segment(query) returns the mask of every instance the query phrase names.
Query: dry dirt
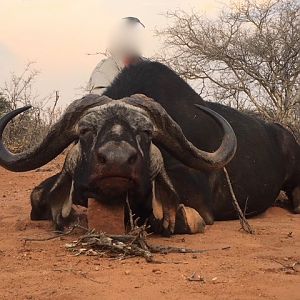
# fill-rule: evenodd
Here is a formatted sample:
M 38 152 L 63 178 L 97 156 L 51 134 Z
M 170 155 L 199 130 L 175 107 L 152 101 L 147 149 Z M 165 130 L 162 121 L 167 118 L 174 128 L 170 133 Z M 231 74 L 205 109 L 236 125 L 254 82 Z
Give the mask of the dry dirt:
M 294 215 L 283 209 L 275 207 L 270 209 L 263 215 L 250 221 L 256 232 L 254 236 L 239 231 L 239 221 L 218 222 L 206 229 L 205 234 L 189 235 L 178 235 L 170 238 L 152 237 L 151 243 L 199 249 L 219 249 L 200 254 L 178 254 L 158 255 L 157 259 L 166 261 L 162 264 L 148 264 L 141 258 L 128 259 L 121 261 L 91 256 L 74 256 L 64 248 L 64 244 L 76 239 L 77 233 L 56 240 L 24 243 L 23 239 L 27 237 L 47 237 L 53 234 L 51 224 L 47 222 L 31 222 L 29 216 L 30 211 L 29 196 L 31 189 L 43 179 L 56 172 L 62 159 L 49 164 L 38 171 L 23 173 L 13 173 L 0 168 L 0 299 L 150 299 L 300 299 L 300 265 L 295 263 L 300 261 L 300 216 Z M 193 273 L 195 278 L 201 277 L 201 281 L 189 281 L 188 279 Z M 225 250 L 220 250 L 225 247 L 230 247 Z

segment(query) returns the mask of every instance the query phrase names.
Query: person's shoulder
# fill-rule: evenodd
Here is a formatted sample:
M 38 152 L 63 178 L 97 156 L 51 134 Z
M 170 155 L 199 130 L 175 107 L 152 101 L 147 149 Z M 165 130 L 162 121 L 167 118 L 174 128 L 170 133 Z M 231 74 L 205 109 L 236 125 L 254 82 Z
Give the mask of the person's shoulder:
M 97 64 L 95 69 L 106 68 L 106 67 L 117 66 L 117 65 L 114 59 L 112 58 L 114 57 L 108 57 L 103 59 Z
M 104 58 L 97 63 L 96 68 L 99 67 L 100 67 L 104 64 L 108 64 L 106 63 L 110 62 L 111 58 L 109 57 L 105 58 Z

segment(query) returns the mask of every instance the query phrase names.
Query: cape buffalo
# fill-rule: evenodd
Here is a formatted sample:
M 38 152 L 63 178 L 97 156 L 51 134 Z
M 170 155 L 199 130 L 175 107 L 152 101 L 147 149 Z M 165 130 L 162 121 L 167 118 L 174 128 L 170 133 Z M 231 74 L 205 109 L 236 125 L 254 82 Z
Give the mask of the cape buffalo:
M 163 134 L 153 134 L 153 143 L 161 150 L 165 169 L 180 202 L 198 212 L 207 224 L 212 224 L 214 220 L 225 220 L 237 218 L 237 214 L 232 204 L 230 191 L 222 167 L 226 164 L 233 188 L 240 205 L 246 212 L 247 216 L 252 216 L 262 212 L 273 204 L 280 190 L 284 190 L 292 202 L 296 213 L 300 213 L 300 147 L 290 132 L 278 125 L 268 123 L 223 105 L 205 101 L 184 81 L 171 70 L 160 63 L 146 61 L 123 70 L 104 94 L 111 99 L 121 99 L 139 93 L 155 100 L 157 105 L 150 101 L 139 100 L 128 98 L 125 102 L 146 112 L 153 127 L 158 127 Z M 110 200 L 120 201 L 119 196 L 129 189 L 131 181 L 107 177 L 104 181 L 95 176 L 93 182 L 87 182 L 87 178 L 102 171 L 92 171 L 96 164 L 92 159 L 92 153 L 98 157 L 98 163 L 106 164 L 108 156 L 116 163 L 118 171 L 125 161 L 132 161 L 140 168 L 139 179 L 143 181 L 145 173 L 150 171 L 150 147 L 152 136 L 145 129 L 142 135 L 125 129 L 131 128 L 129 123 L 115 122 L 112 114 L 111 121 L 102 125 L 100 113 L 90 122 L 83 121 L 90 107 L 99 106 L 99 97 L 90 95 L 71 107 L 54 127 L 44 141 L 32 151 L 18 155 L 11 155 L 1 143 L 0 148 L 0 164 L 11 171 L 27 171 L 41 166 L 56 156 L 67 146 L 75 140 L 79 140 L 80 146 L 86 160 L 76 164 L 74 188 L 79 194 L 94 193 L 110 195 Z M 151 180 L 147 179 L 142 183 L 143 193 L 138 190 L 140 197 L 136 197 L 132 204 L 136 214 L 146 219 L 152 212 L 152 202 L 148 200 L 152 192 Z M 135 157 L 135 151 L 139 146 L 137 142 L 129 143 L 132 147 L 125 147 L 124 153 L 116 142 L 114 133 L 122 131 L 122 141 L 129 141 L 138 135 L 148 142 L 142 152 L 146 149 L 147 156 L 143 158 L 143 164 L 139 164 L 141 157 Z M 199 110 L 195 104 L 209 108 L 227 120 L 233 129 L 237 139 L 237 149 L 233 158 L 236 147 L 233 136 L 230 132 L 230 126 L 218 122 L 203 110 Z M 7 122 L 21 111 L 16 111 L 0 122 L 0 132 L 2 132 Z M 84 123 L 92 125 L 101 123 L 101 127 L 85 128 L 79 125 Z M 175 137 L 181 130 L 184 134 L 183 138 Z M 147 107 L 150 102 L 155 108 Z M 171 121 L 167 124 L 164 117 Z M 178 141 L 185 142 L 183 147 Z M 101 148 L 100 154 L 94 154 Z M 198 149 L 194 148 L 185 137 Z M 125 136 L 129 131 L 131 136 Z M 174 138 L 174 128 L 176 133 Z
M 163 229 L 169 233 L 178 232 L 201 231 L 201 221 L 199 213 L 192 209 L 196 222 L 189 224 L 185 221 L 192 208 L 183 211 L 183 206 L 179 204 L 177 194 L 165 170 L 162 156 L 160 151 L 154 144 L 160 144 L 168 152 L 186 165 L 198 169 L 213 170 L 223 167 L 232 159 L 236 150 L 236 137 L 231 127 L 226 120 L 216 113 L 205 107 L 198 107 L 214 120 L 222 130 L 223 136 L 221 144 L 216 151 L 210 153 L 196 148 L 185 137 L 181 129 L 159 104 L 143 95 L 135 95 L 119 100 L 113 100 L 105 96 L 90 95 L 71 104 L 64 115 L 51 129 L 49 133 L 39 146 L 25 153 L 14 155 L 7 151 L 3 144 L 0 145 L 0 161 L 3 166 L 14 171 L 25 171 L 43 165 L 57 155 L 74 140 L 78 141 L 68 153 L 62 172 L 49 178 L 33 191 L 31 198 L 32 202 L 31 218 L 35 219 L 48 217 L 44 210 L 51 209 L 53 219 L 58 227 L 62 224 L 61 219 L 68 216 L 73 202 L 77 203 L 88 197 L 111 204 L 124 203 L 127 196 L 134 215 L 139 217 L 143 223 L 151 214 L 154 203 L 161 203 L 163 214 L 161 218 Z M 8 121 L 30 107 L 24 107 L 11 112 L 4 116 L 0 121 L 0 133 L 2 133 Z M 159 190 L 161 199 L 153 199 L 155 189 Z M 176 225 L 176 215 L 182 215 Z

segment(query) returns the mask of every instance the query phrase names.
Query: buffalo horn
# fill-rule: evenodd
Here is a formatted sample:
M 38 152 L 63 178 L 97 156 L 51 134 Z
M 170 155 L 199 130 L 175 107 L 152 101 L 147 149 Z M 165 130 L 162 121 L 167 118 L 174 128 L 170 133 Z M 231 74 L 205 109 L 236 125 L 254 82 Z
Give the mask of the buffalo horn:
M 3 132 L 8 122 L 21 113 L 30 108 L 30 106 L 23 107 L 10 112 L 3 116 L 0 120 L 0 165 L 11 171 L 18 172 L 22 172 L 35 169 L 44 165 L 56 157 L 69 145 L 78 138 L 75 131 L 75 125 L 84 112 L 89 108 L 107 103 L 111 101 L 109 97 L 90 94 L 76 101 L 69 105 L 65 112 L 55 125 L 53 125 L 46 136 L 38 146 L 18 154 L 13 154 L 7 149 L 3 143 Z
M 190 167 L 196 169 L 209 171 L 219 169 L 225 166 L 233 158 L 237 148 L 237 142 L 235 133 L 229 123 L 220 115 L 216 112 L 206 107 L 200 105 L 196 105 L 199 109 L 214 119 L 221 128 L 223 132 L 223 138 L 221 144 L 217 150 L 213 152 L 206 152 L 195 147 L 185 136 L 180 127 L 169 115 L 162 107 L 160 104 L 145 96 L 137 94 L 127 98 L 127 103 L 143 108 L 152 120 L 156 128 L 153 138 L 153 142 L 161 146 L 181 162 Z

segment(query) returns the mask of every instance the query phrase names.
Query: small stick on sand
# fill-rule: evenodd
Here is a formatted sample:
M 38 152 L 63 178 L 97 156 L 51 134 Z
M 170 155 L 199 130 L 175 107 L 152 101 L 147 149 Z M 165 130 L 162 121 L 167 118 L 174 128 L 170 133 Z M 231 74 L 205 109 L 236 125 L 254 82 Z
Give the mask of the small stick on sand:
M 225 167 L 223 168 L 226 178 L 227 182 L 229 187 L 233 202 L 234 207 L 236 210 L 237 211 L 241 226 L 244 231 L 251 234 L 254 234 L 254 231 L 248 222 L 246 218 L 239 205 L 234 192 L 233 189 L 230 179 L 229 175 Z

